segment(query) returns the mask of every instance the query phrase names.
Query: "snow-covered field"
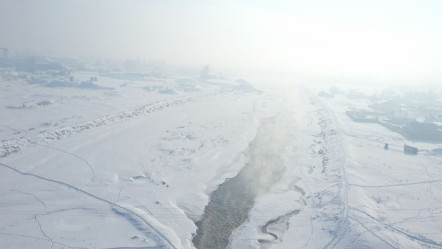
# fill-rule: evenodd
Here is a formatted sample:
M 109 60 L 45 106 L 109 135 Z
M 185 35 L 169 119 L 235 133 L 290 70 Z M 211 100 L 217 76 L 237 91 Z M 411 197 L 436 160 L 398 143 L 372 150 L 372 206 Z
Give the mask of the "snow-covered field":
M 338 96 L 331 98 L 320 98 L 315 90 L 294 86 L 288 91 L 253 91 L 235 81 L 191 81 L 185 85 L 175 78 L 156 82 L 130 81 L 100 77 L 99 88 L 30 84 L 22 80 L 10 81 L 2 80 L 0 86 L 0 176 L 0 248 L 193 248 L 192 239 L 197 229 L 194 223 L 201 218 L 212 192 L 228 178 L 234 177 L 250 160 L 249 148 L 263 120 L 273 118 L 276 128 L 266 131 L 272 139 L 263 140 L 275 150 L 268 150 L 276 163 L 282 163 L 286 170 L 269 191 L 258 196 L 247 220 L 232 233 L 229 248 L 442 248 L 442 158 L 424 152 L 414 156 L 405 155 L 401 149 L 405 141 L 403 137 L 378 124 L 353 122 L 346 114 L 350 107 L 368 105 L 367 100 Z M 421 148 L 435 148 L 435 144 L 418 143 Z M 384 150 L 384 143 L 390 143 L 391 150 Z
M 248 159 L 242 153 L 253 138 L 261 118 L 276 114 L 280 104 L 276 97 L 238 87 L 235 82 L 200 83 L 191 91 L 178 91 L 174 94 L 146 91 L 146 82 L 123 82 L 119 80 L 101 78 L 99 84 L 113 89 L 97 89 L 55 88 L 27 83 L 22 81 L 1 82 L 1 167 L 1 214 L 0 243 L 2 248 L 27 248 L 68 247 L 99 248 L 163 246 L 173 248 L 190 248 L 192 235 L 196 229 L 194 222 L 201 216 L 211 191 L 227 177 L 233 177 Z M 171 88 L 177 85 L 171 79 Z

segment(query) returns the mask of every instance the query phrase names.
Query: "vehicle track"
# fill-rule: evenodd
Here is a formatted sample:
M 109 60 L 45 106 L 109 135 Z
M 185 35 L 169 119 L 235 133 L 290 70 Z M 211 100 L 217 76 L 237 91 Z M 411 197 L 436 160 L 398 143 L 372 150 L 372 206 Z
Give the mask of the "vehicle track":
M 108 204 L 115 213 L 128 221 L 133 224 L 136 229 L 155 241 L 159 244 L 160 248 L 172 248 L 177 249 L 171 241 L 163 234 L 154 227 L 148 222 L 140 215 L 129 209 L 108 200 L 93 194 L 74 186 L 64 182 L 44 177 L 36 174 L 23 172 L 9 165 L 0 162 L 0 166 L 4 168 L 8 169 L 21 175 L 30 177 L 35 178 L 39 180 L 47 182 L 52 183 L 83 194 L 91 198 L 104 203 Z M 142 225 L 143 227 L 139 227 Z
M 89 181 L 85 186 L 86 187 L 90 185 L 95 181 L 96 175 L 95 170 L 94 172 L 93 166 L 88 160 L 83 157 L 82 157 L 77 154 L 73 153 L 60 149 L 59 148 L 47 145 L 39 145 L 41 146 L 58 151 L 63 153 L 74 157 L 82 161 L 87 165 L 91 172 L 92 176 Z
M 332 201 L 337 200 L 342 208 L 342 212 L 336 227 L 333 231 L 334 235 L 328 243 L 322 249 L 331 249 L 337 246 L 337 245 L 346 234 L 346 230 L 349 224 L 348 217 L 348 181 L 345 166 L 345 152 L 343 146 L 341 134 L 337 125 L 336 118 L 331 110 L 325 106 L 326 105 L 315 98 L 312 102 L 316 104 L 319 108 L 317 112 L 319 116 L 320 127 L 324 145 L 327 152 L 330 148 L 334 149 L 332 154 L 336 157 L 331 160 L 327 160 L 326 164 L 333 162 L 336 167 L 332 169 L 336 171 L 334 177 L 337 177 L 338 189 L 335 197 L 330 200 Z M 324 174 L 328 174 L 326 169 L 324 169 Z
M 425 237 L 421 235 L 415 235 L 405 231 L 402 229 L 382 221 L 376 218 L 364 211 L 353 207 L 351 207 L 351 211 L 356 211 L 351 213 L 355 215 L 353 216 L 362 217 L 355 214 L 357 213 L 361 214 L 364 216 L 365 220 L 369 220 L 370 222 L 374 223 L 378 226 L 384 227 L 387 230 L 406 237 L 406 238 L 410 240 L 415 241 L 422 245 L 440 248 L 442 248 L 442 243 L 437 242 L 431 239 Z M 373 231 L 368 228 L 367 228 L 370 232 L 374 233 Z

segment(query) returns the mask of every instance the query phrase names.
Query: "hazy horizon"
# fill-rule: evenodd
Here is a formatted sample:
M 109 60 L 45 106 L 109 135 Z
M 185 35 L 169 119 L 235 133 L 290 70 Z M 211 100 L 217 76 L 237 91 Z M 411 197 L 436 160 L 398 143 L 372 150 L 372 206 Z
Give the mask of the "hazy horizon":
M 154 0 L 150 1 L 132 0 L 127 1 L 45 0 L 40 1 L 18 0 L 1 0 L 0 19 L 0 31 L 2 35 L 0 46 L 9 48 L 13 51 L 32 51 L 54 56 L 83 57 L 112 57 L 121 59 L 136 58 L 148 60 L 159 59 L 171 64 L 194 66 L 209 64 L 219 68 L 227 68 L 239 70 L 256 70 L 288 74 L 313 75 L 322 78 L 330 77 L 371 78 L 378 80 L 401 80 L 433 82 L 441 80 L 442 52 L 440 45 L 442 41 L 442 19 L 439 15 L 442 10 L 442 4 L 437 1 L 368 1 L 360 2 L 343 0 L 331 2 L 323 1 L 201 1 Z

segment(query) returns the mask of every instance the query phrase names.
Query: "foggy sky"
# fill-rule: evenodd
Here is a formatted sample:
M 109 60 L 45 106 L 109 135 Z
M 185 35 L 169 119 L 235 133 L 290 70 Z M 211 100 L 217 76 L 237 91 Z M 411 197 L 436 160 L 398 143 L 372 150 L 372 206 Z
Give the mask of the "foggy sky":
M 192 65 L 210 65 L 236 68 L 332 75 L 363 75 L 438 80 L 442 79 L 442 2 L 437 0 L 431 1 L 384 0 L 370 1 L 341 0 L 337 1 L 317 1 L 201 0 L 49 0 L 0 0 L 0 47 L 7 47 L 13 50 L 30 50 L 55 56 L 86 57 L 107 57 L 122 58 L 163 59 L 170 63 Z

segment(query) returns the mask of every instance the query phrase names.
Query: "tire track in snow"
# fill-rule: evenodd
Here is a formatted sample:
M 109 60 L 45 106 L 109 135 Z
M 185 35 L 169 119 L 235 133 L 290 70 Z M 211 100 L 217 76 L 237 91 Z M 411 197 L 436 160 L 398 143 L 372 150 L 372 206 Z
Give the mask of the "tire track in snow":
M 22 194 L 31 196 L 41 204 L 45 207 L 43 208 L 46 209 L 47 207 L 46 203 L 44 202 L 35 195 L 31 193 L 24 192 L 19 190 L 13 189 L 11 189 L 11 191 L 20 193 Z
M 393 245 L 389 242 L 386 240 L 382 238 L 366 226 L 364 223 L 357 219 L 351 216 L 349 216 L 351 220 L 352 219 L 353 220 L 366 230 L 368 232 L 392 248 L 396 249 L 400 249 L 399 248 Z
M 382 226 L 383 227 L 388 231 L 404 236 L 410 240 L 415 241 L 422 245 L 430 246 L 434 246 L 438 248 L 442 248 L 442 243 L 440 243 L 425 237 L 421 235 L 417 235 L 411 234 L 400 228 L 394 226 L 374 217 L 363 210 L 352 207 L 350 207 L 351 211 L 356 211 L 351 213 L 355 216 L 357 216 L 355 212 L 359 213 L 365 216 L 365 220 L 370 220 L 372 224 L 373 223 L 378 226 Z M 374 233 L 373 231 L 367 228 L 370 232 Z
M 90 197 L 98 201 L 108 204 L 116 214 L 127 220 L 139 231 L 159 244 L 160 248 L 172 248 L 177 249 L 169 239 L 156 229 L 149 223 L 140 215 L 129 209 L 108 200 L 83 190 L 79 188 L 64 182 L 44 177 L 36 174 L 23 172 L 13 167 L 6 164 L 0 162 L 0 166 L 15 172 L 21 175 L 26 176 L 32 177 L 40 180 L 59 185 L 71 190 L 81 193 Z M 144 228 L 139 226 L 144 224 Z
M 41 216 L 50 215 L 62 212 L 76 210 L 88 210 L 85 208 L 68 208 L 64 209 L 56 210 L 39 214 L 35 214 L 34 217 L 35 220 L 38 224 L 40 231 L 44 237 L 46 237 L 52 244 L 51 248 L 53 248 L 55 244 L 57 244 L 63 246 L 63 248 L 74 248 L 79 249 L 88 248 L 86 247 L 70 246 L 66 244 L 56 241 L 49 236 L 44 230 L 42 225 L 39 219 L 38 220 L 38 216 Z M 93 245 L 89 244 L 90 247 L 93 247 L 91 246 Z
M 354 184 L 350 184 L 348 185 L 354 187 L 367 188 L 378 188 L 397 187 L 414 185 L 430 184 L 435 183 L 442 183 L 442 180 L 430 180 L 428 181 L 415 182 L 407 183 L 394 184 L 380 185 L 366 185 Z
M 338 199 L 339 206 L 344 210 L 340 214 L 340 218 L 334 230 L 334 235 L 330 241 L 322 249 L 330 249 L 336 247 L 346 233 L 346 229 L 348 226 L 348 184 L 347 175 L 345 167 L 345 153 L 340 132 L 336 124 L 336 119 L 332 111 L 327 108 L 324 103 L 320 102 L 316 97 L 311 101 L 318 105 L 319 126 L 321 130 L 320 136 L 322 137 L 325 154 L 335 155 L 334 156 L 334 160 L 329 160 L 329 155 L 328 156 L 324 166 L 324 160 L 322 161 L 323 167 L 323 172 L 327 177 L 329 169 L 332 172 L 334 177 L 337 177 L 338 190 L 333 198 L 329 202 L 331 203 Z M 334 163 L 336 167 L 332 168 L 327 167 L 330 162 Z M 332 153 L 328 151 L 330 148 L 335 149 Z
M 19 234 L 12 233 L 8 233 L 0 232 L 0 235 L 7 236 L 11 236 L 23 238 L 37 240 L 44 241 L 46 241 L 51 242 L 49 241 L 45 238 L 35 236 Z
M 82 157 L 77 154 L 73 153 L 60 149 L 56 147 L 45 145 L 40 145 L 40 146 L 55 150 L 71 156 L 75 157 L 80 160 L 84 162 L 89 168 L 91 172 L 92 176 L 88 184 L 85 185 L 85 187 L 89 186 L 91 184 L 95 181 L 96 175 L 95 170 L 94 172 L 93 166 L 88 160 L 83 157 Z
M 6 125 L 0 124 L 0 127 L 3 127 L 8 129 L 16 133 L 21 133 L 21 131 Z
M 39 229 L 42 235 L 49 241 L 50 241 L 51 245 L 51 249 L 53 248 L 55 243 L 53 239 L 51 238 L 45 233 L 39 220 L 37 217 L 39 215 L 34 215 L 34 219 L 37 223 L 39 227 Z

